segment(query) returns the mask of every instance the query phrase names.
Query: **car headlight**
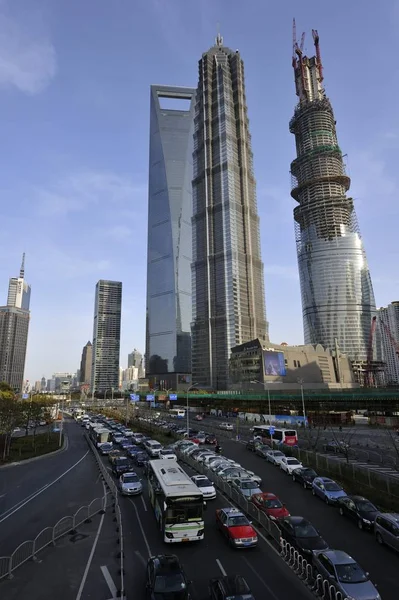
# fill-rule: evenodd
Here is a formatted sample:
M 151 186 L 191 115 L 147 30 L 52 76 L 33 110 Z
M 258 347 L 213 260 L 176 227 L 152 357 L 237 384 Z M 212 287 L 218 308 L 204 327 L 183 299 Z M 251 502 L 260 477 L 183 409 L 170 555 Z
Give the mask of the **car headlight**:
M 362 519 L 365 524 L 370 525 L 371 525 L 371 521 L 367 519 L 364 518 Z

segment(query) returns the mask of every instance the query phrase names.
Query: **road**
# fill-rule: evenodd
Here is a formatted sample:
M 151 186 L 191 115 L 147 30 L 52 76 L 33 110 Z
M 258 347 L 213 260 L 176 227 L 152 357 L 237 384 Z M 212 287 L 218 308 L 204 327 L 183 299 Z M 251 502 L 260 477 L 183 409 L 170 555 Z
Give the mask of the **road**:
M 94 459 L 90 453 L 81 428 L 68 419 L 65 423 L 65 431 L 68 438 L 68 449 L 59 453 L 24 464 L 23 462 L 15 466 L 10 466 L 0 469 L 0 546 L 2 555 L 8 555 L 23 541 L 34 538 L 45 527 L 54 525 L 62 516 L 71 515 L 81 506 L 87 504 L 96 497 L 103 495 L 103 490 Z

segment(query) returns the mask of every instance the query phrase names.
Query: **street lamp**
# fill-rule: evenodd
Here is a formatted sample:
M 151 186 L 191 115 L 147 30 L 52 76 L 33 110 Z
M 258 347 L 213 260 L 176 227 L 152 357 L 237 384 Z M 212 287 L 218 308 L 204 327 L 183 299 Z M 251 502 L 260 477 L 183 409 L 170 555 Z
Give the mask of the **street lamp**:
M 194 388 L 198 386 L 198 383 L 195 383 L 193 384 L 187 388 L 186 393 L 186 419 L 187 435 L 187 439 L 189 436 L 189 391 Z
M 305 429 L 306 427 L 306 419 L 305 406 L 304 393 L 303 386 L 304 380 L 299 378 L 298 377 L 297 381 L 300 385 L 301 390 L 302 408 L 303 412 L 304 424 Z
M 264 391 L 267 391 L 268 401 L 268 409 L 270 420 L 270 425 L 271 423 L 271 406 L 270 391 L 268 387 L 267 386 L 267 382 L 263 381 L 263 382 L 256 380 L 251 380 L 250 383 L 253 384 L 262 384 L 264 388 Z

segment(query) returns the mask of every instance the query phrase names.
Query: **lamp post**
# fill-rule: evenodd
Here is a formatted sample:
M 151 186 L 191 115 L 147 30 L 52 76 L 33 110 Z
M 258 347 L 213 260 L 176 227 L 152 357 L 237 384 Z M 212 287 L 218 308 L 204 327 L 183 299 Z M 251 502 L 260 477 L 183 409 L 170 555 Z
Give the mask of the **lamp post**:
M 297 380 L 300 385 L 301 391 L 302 407 L 304 422 L 304 426 L 306 429 L 306 422 L 305 403 L 303 386 L 304 380 L 302 379 L 297 379 Z
M 172 389 L 174 388 L 167 388 L 169 389 L 164 388 L 163 387 L 161 391 L 165 392 L 167 397 L 167 400 L 165 401 L 165 405 L 164 405 L 166 409 L 166 401 L 167 403 L 168 401 L 170 406 L 169 396 L 170 391 L 174 390 Z
M 187 435 L 187 439 L 189 436 L 189 391 L 194 388 L 199 384 L 197 383 L 195 383 L 188 387 L 186 391 L 186 421 Z
M 251 380 L 250 383 L 253 384 L 262 384 L 264 388 L 264 391 L 267 391 L 268 403 L 268 409 L 270 420 L 270 425 L 271 423 L 271 404 L 270 391 L 268 387 L 267 386 L 267 382 L 263 381 L 263 382 L 256 380 Z

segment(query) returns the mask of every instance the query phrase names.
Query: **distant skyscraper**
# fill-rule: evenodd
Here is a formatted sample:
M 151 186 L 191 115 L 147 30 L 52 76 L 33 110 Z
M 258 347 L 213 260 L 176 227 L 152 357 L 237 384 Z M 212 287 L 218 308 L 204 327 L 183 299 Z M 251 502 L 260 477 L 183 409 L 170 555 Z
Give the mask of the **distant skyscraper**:
M 92 390 L 101 392 L 110 391 L 113 387 L 116 391 L 119 387 L 119 370 L 120 348 L 122 283 L 113 281 L 101 280 L 96 285 L 93 336 L 92 363 L 92 371 L 91 382 Z
M 260 240 L 253 161 L 245 92 L 244 65 L 239 53 L 224 46 L 222 37 L 218 35 L 215 45 L 199 60 L 199 81 L 197 91 L 195 112 L 193 202 L 193 280 L 192 379 L 200 387 L 227 389 L 229 382 L 229 360 L 231 348 L 258 337 L 263 342 L 268 341 L 268 326 L 265 313 L 263 266 L 261 259 Z
M 151 89 L 148 227 L 147 286 L 146 367 L 146 374 L 155 383 L 176 389 L 178 378 L 191 373 L 191 328 L 192 310 L 191 281 L 192 239 L 191 229 L 192 203 L 191 181 L 192 177 L 193 124 L 195 90 L 189 88 L 152 85 Z M 168 99 L 176 104 L 176 108 L 162 108 L 161 99 Z M 179 106 L 185 100 L 185 106 Z
M 399 348 L 399 301 L 394 301 L 386 307 L 381 307 L 378 311 L 378 318 L 379 332 L 382 348 L 382 358 L 385 364 L 385 380 L 388 385 L 399 385 L 399 358 L 397 351 Z
M 46 378 L 43 376 L 41 379 L 41 391 L 46 391 Z
M 79 383 L 82 384 L 91 385 L 92 358 L 92 344 L 89 340 L 83 348 L 81 359 L 80 369 L 79 374 Z
M 22 263 L 19 278 L 10 278 L 8 294 L 7 305 L 0 307 L 0 381 L 5 381 L 18 392 L 22 392 L 23 385 L 26 354 L 30 315 L 29 309 L 30 295 L 30 287 L 26 282 L 24 278 L 24 263 L 25 255 L 23 255 Z
M 144 376 L 143 359 L 143 357 L 141 353 L 136 349 L 134 349 L 133 352 L 129 353 L 128 356 L 128 368 L 133 367 L 137 368 L 138 372 L 138 376 L 139 378 Z
M 316 56 L 309 58 L 303 55 L 300 47 L 296 44 L 294 48 L 293 62 L 296 90 L 300 101 L 290 122 L 290 132 L 295 135 L 297 157 L 291 164 L 292 190 L 291 195 L 299 203 L 294 212 L 297 250 L 301 290 L 305 344 L 320 344 L 333 350 L 337 341 L 341 350 L 352 359 L 355 373 L 360 381 L 367 364 L 367 354 L 372 318 L 376 313 L 374 294 L 365 252 L 356 217 L 353 200 L 345 194 L 350 188 L 350 180 L 345 171 L 342 152 L 338 144 L 335 119 L 332 107 L 323 87 L 323 73 L 317 32 L 313 31 Z M 375 350 L 373 359 L 380 360 L 379 352 Z

